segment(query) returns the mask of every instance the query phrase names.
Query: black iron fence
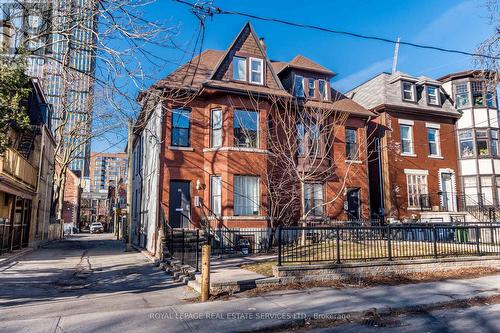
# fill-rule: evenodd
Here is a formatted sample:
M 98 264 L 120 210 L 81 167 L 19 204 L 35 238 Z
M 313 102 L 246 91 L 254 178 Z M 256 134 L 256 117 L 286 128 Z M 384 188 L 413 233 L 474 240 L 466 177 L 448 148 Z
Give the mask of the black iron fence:
M 456 224 L 396 225 L 364 227 L 360 226 L 312 227 L 290 227 L 279 229 L 277 234 L 278 246 L 278 264 L 295 263 L 309 264 L 321 262 L 327 262 L 340 263 L 346 261 L 351 261 L 411 259 L 416 258 L 483 255 L 490 254 L 500 254 L 500 224 L 487 223 L 474 225 Z
M 199 229 L 169 229 L 166 235 L 166 247 L 169 251 L 170 257 L 180 260 L 182 265 L 188 265 L 195 268 L 198 272 L 200 265 L 200 260 L 201 246 L 205 241 L 201 232 Z

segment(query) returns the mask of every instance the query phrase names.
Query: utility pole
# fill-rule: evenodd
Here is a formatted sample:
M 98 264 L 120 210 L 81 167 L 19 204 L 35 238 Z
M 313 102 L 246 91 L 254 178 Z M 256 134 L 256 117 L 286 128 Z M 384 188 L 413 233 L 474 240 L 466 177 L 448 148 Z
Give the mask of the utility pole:
M 210 296 L 210 258 L 211 248 L 210 244 L 206 244 L 202 246 L 202 271 L 201 294 L 201 301 L 204 302 L 208 301 Z
M 132 182 L 133 172 L 132 168 L 133 142 L 133 127 L 132 120 L 128 119 L 128 133 L 127 156 L 128 159 L 127 164 L 127 201 L 126 205 L 127 209 L 127 220 L 126 243 L 126 249 L 127 251 L 131 250 L 132 239 L 131 241 L 132 234 L 131 230 L 132 226 L 132 216 L 131 212 L 132 198 Z

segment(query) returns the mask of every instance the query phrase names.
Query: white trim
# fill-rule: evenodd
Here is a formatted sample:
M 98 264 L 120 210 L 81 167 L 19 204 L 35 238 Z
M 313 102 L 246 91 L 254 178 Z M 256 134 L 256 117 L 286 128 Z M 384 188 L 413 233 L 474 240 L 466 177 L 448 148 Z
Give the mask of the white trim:
M 444 159 L 444 157 L 439 155 L 428 155 L 428 158 L 437 159 Z
M 413 120 L 403 119 L 398 119 L 398 123 L 404 125 L 414 126 L 414 122 Z
M 269 154 L 269 150 L 256 148 L 238 147 L 230 147 L 224 146 L 222 147 L 208 148 L 204 148 L 203 151 L 204 153 L 222 151 L 247 152 L 252 153 L 254 153 Z
M 402 153 L 399 155 L 403 156 L 408 157 L 416 157 L 418 156 L 414 153 Z
M 222 216 L 222 220 L 268 220 L 269 218 L 268 216 L 256 215 L 244 215 L 240 216 L 236 215 L 231 215 L 227 216 Z
M 362 164 L 362 161 L 360 160 L 345 160 L 345 163 L 358 164 Z
M 429 174 L 429 170 L 415 169 L 404 169 L 404 173 L 407 174 L 423 175 L 427 175 Z
M 426 122 L 425 125 L 428 128 L 440 129 L 440 124 L 434 123 L 430 123 Z
M 168 146 L 168 149 L 172 150 L 183 151 L 194 151 L 194 148 L 192 147 L 175 146 Z
M 249 73 L 248 80 L 250 83 L 262 85 L 264 84 L 264 76 L 265 72 L 264 65 L 264 60 L 260 58 L 249 57 Z M 253 61 L 257 61 L 260 62 L 261 66 L 261 72 L 260 81 L 253 81 L 252 78 L 252 63 Z

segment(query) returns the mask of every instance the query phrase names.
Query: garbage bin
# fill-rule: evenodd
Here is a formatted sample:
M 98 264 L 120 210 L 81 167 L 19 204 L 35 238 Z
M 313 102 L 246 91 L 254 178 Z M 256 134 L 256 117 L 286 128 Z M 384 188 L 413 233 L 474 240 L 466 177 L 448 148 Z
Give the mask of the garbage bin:
M 239 246 L 241 251 L 243 255 L 248 255 L 249 253 L 250 244 L 249 240 L 245 239 L 240 239 L 239 242 Z

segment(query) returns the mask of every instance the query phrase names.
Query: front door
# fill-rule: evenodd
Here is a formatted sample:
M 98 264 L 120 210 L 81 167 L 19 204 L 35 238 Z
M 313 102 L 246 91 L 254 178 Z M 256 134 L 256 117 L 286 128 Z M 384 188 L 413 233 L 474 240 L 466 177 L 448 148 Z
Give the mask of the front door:
M 347 190 L 347 211 L 348 219 L 351 220 L 359 220 L 360 214 L 360 199 L 359 192 L 360 190 L 356 188 L 352 188 Z
M 173 228 L 189 228 L 190 210 L 190 181 L 170 181 L 170 187 L 169 210 L 170 226 Z
M 442 202 L 443 206 L 446 210 L 447 211 L 456 211 L 456 202 L 454 198 L 453 189 L 452 178 L 452 174 L 450 173 L 442 173 L 441 175 L 442 193 Z

